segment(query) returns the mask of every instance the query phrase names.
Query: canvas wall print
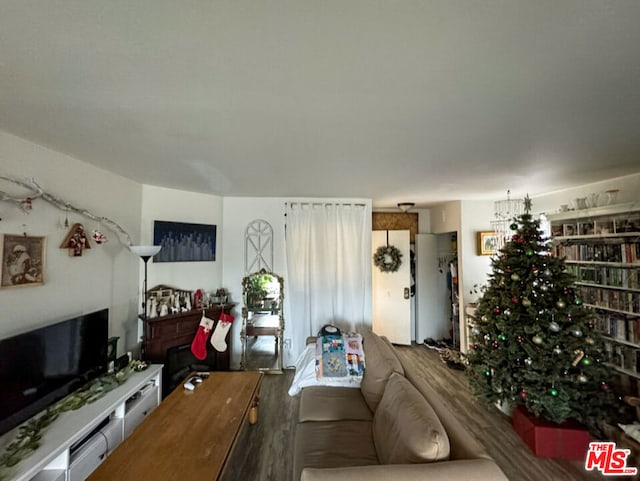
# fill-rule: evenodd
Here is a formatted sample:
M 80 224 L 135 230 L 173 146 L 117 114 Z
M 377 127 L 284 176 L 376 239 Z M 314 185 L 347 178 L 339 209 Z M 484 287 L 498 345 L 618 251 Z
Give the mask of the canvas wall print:
M 204 261 L 215 261 L 216 249 L 216 225 L 160 221 L 154 221 L 154 244 L 162 247 L 159 253 L 153 257 L 153 262 L 181 262 Z
M 45 237 L 40 237 L 20 235 L 14 235 L 4 234 L 2 241 L 2 263 L 0 283 L 1 288 L 23 286 L 42 285 L 44 281 L 45 247 Z

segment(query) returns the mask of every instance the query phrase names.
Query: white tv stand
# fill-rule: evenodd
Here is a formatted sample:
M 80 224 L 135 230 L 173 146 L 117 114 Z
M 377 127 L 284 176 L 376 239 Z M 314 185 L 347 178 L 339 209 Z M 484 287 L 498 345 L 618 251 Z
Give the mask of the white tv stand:
M 40 447 L 14 467 L 0 470 L 0 474 L 7 474 L 12 481 L 82 481 L 110 454 L 161 401 L 162 389 L 161 383 L 162 365 L 152 365 L 144 371 L 132 373 L 126 382 L 100 399 L 77 410 L 63 413 L 43 432 Z M 17 428 L 0 437 L 0 451 L 14 439 L 17 432 Z

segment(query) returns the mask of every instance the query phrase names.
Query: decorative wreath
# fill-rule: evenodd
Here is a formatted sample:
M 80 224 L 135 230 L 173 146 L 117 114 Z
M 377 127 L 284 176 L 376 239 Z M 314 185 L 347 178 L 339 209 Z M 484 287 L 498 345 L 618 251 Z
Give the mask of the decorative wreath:
M 374 255 L 374 264 L 383 272 L 396 272 L 402 263 L 402 254 L 397 247 L 390 245 L 380 246 L 376 251 Z

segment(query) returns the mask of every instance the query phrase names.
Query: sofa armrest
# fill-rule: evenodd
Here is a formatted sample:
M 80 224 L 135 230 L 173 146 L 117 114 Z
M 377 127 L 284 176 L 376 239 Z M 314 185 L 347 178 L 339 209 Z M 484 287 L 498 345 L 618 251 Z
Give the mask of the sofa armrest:
M 494 461 L 485 459 L 446 461 L 432 463 L 392 465 L 378 465 L 336 468 L 307 468 L 303 469 L 300 481 L 334 481 L 338 479 L 342 481 L 387 481 L 393 479 L 407 481 L 508 481 L 508 479 Z

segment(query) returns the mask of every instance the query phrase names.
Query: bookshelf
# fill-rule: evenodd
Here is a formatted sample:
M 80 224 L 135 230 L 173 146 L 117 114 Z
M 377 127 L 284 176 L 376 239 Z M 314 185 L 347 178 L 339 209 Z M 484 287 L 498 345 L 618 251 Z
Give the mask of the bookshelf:
M 566 258 L 567 270 L 576 276 L 579 292 L 584 304 L 592 308 L 597 316 L 598 327 L 604 335 L 608 364 L 618 372 L 617 384 L 622 393 L 637 396 L 640 390 L 640 202 L 610 205 L 588 209 L 582 209 L 546 215 L 550 223 L 554 255 Z

